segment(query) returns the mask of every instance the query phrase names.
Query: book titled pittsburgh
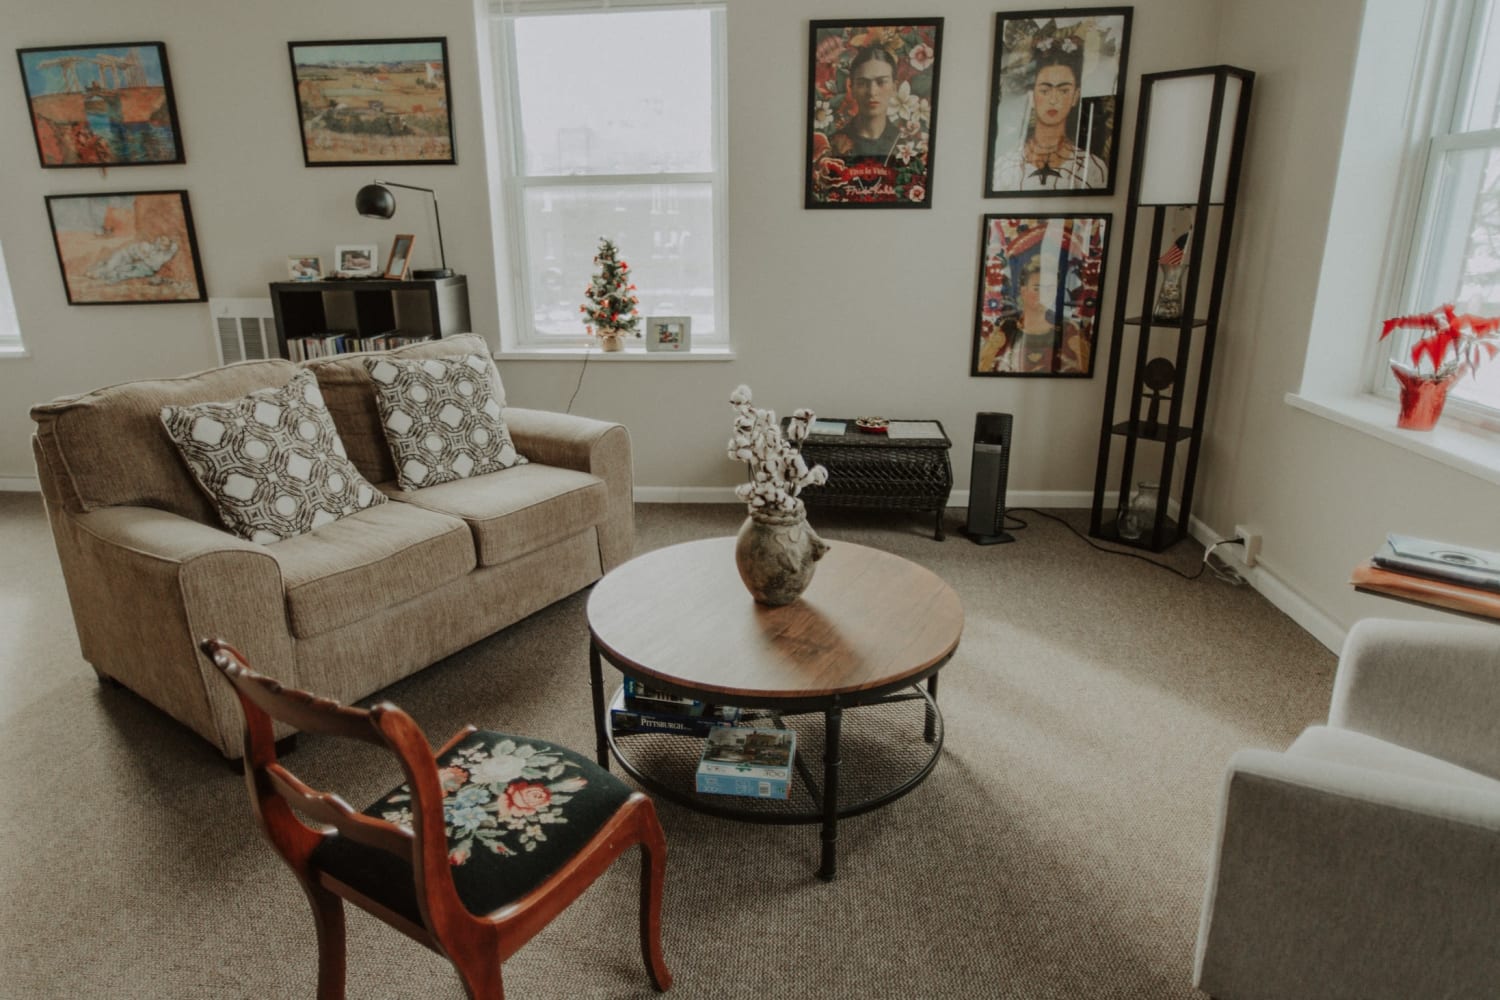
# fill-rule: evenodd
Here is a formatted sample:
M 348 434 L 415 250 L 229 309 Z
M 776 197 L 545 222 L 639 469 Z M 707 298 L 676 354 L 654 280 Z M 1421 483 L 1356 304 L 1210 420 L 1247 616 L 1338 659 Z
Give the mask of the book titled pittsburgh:
M 657 732 L 678 733 L 695 736 L 705 736 L 717 726 L 731 725 L 740 718 L 740 709 L 734 706 L 716 705 L 672 695 L 652 689 L 636 679 L 627 676 L 624 687 L 624 707 L 611 709 L 611 727 L 618 732 Z
M 708 734 L 697 771 L 696 784 L 698 792 L 785 800 L 789 795 L 797 735 L 793 731 L 750 727 L 720 726 Z

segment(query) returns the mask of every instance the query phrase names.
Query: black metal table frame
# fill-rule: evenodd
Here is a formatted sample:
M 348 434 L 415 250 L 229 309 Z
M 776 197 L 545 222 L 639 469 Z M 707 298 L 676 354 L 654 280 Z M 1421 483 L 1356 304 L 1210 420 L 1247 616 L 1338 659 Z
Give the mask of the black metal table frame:
M 602 664 L 606 660 L 623 674 L 629 670 L 611 658 L 591 635 L 590 648 L 590 677 L 598 764 L 608 770 L 612 753 L 627 773 L 655 793 L 694 811 L 739 821 L 771 825 L 822 823 L 819 879 L 833 881 L 837 867 L 838 821 L 879 808 L 909 793 L 933 771 L 942 748 L 941 713 L 936 704 L 938 672 L 952 656 L 952 652 L 924 670 L 895 682 L 844 695 L 819 695 L 797 698 L 732 695 L 734 705 L 750 709 L 767 709 L 780 716 L 822 712 L 825 720 L 824 773 L 820 790 L 801 757 L 796 765 L 814 801 L 820 805 L 819 813 L 761 814 L 709 802 L 698 795 L 687 795 L 670 788 L 635 767 L 615 742 L 606 709 Z M 839 809 L 840 742 L 843 712 L 853 708 L 917 698 L 925 699 L 923 740 L 933 746 L 930 758 L 916 773 L 892 790 Z M 724 696 L 650 675 L 651 686 L 682 697 L 714 701 Z M 926 692 L 919 686 L 926 679 Z

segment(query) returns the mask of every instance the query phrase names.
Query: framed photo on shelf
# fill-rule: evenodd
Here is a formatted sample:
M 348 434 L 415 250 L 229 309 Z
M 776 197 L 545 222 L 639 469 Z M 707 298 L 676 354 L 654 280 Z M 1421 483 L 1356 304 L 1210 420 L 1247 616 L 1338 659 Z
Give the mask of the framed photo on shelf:
M 168 190 L 74 195 L 47 195 L 45 200 L 68 302 L 74 305 L 138 304 L 207 301 L 207 294 L 186 190 Z
M 1131 6 L 1002 12 L 995 17 L 985 197 L 1112 194 L 1115 183 L 1132 10 Z
M 814 20 L 810 23 L 805 208 L 930 208 L 943 18 L 894 18 L 853 21 Z
M 446 41 L 444 37 L 347 41 L 295 41 L 288 44 L 305 163 L 308 167 L 377 164 L 455 163 Z
M 287 258 L 288 279 L 295 281 L 315 281 L 322 278 L 322 261 L 320 257 L 313 255 L 294 255 Z
M 690 350 L 691 327 L 691 317 L 683 316 L 653 316 L 646 319 L 645 345 L 648 352 L 686 352 Z
M 394 239 L 386 268 L 383 277 L 387 279 L 401 280 L 406 277 L 414 241 L 414 234 L 398 234 Z
M 1097 339 L 1108 230 L 1112 219 L 1108 213 L 1071 215 L 985 215 L 981 232 L 978 289 L 971 376 L 1091 377 Z
M 160 41 L 53 46 L 17 50 L 35 140 L 42 167 L 97 167 L 184 163 L 184 155 L 165 47 Z
M 342 277 L 369 277 L 378 276 L 380 272 L 377 262 L 379 250 L 376 244 L 358 244 L 356 245 L 337 245 L 335 251 L 335 273 Z

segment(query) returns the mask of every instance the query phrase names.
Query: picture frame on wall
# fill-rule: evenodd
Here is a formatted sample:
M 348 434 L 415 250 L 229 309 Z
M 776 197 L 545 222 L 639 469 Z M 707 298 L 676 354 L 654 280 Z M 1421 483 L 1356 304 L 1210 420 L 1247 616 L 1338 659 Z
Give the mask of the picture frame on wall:
M 455 164 L 455 157 L 446 38 L 440 37 L 344 41 L 292 41 L 288 45 L 305 165 L 310 167 L 385 164 Z
M 398 234 L 394 239 L 386 268 L 382 277 L 393 280 L 403 280 L 407 275 L 414 242 L 414 234 Z
M 184 163 L 185 159 L 165 45 L 158 41 L 80 44 L 18 49 L 17 54 L 40 163 L 43 168 L 103 167 Z
M 691 316 L 652 316 L 645 319 L 645 345 L 648 352 L 689 352 L 691 343 Z
M 1097 342 L 1108 235 L 1112 217 L 1109 213 L 1085 214 L 984 215 L 981 233 L 977 302 L 970 375 L 974 376 L 1091 377 Z
M 376 244 L 347 244 L 335 246 L 335 273 L 342 277 L 372 277 L 379 276 L 381 272 L 378 264 L 379 248 Z
M 287 258 L 288 279 L 294 281 L 316 281 L 322 278 L 322 258 L 315 255 L 292 255 Z
M 819 20 L 810 21 L 805 208 L 930 208 L 932 197 L 932 168 L 936 126 L 943 18 L 888 18 L 853 21 Z
M 181 189 L 100 194 L 48 195 L 45 200 L 68 302 L 72 305 L 142 304 L 207 301 L 207 296 L 187 191 Z
M 1108 195 L 1114 192 L 1133 7 L 1106 7 L 1004 12 L 996 15 L 992 64 L 985 197 Z

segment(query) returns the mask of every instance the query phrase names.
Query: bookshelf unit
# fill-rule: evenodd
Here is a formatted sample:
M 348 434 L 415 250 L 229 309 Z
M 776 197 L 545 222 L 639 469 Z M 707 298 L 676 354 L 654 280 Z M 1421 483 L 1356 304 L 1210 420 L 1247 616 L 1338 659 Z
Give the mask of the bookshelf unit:
M 399 280 L 373 279 L 274 282 L 269 285 L 275 318 L 277 347 L 281 357 L 292 358 L 288 340 L 345 336 L 368 338 L 386 334 L 430 339 L 471 332 L 471 325 L 466 277 L 460 275 L 448 278 Z

